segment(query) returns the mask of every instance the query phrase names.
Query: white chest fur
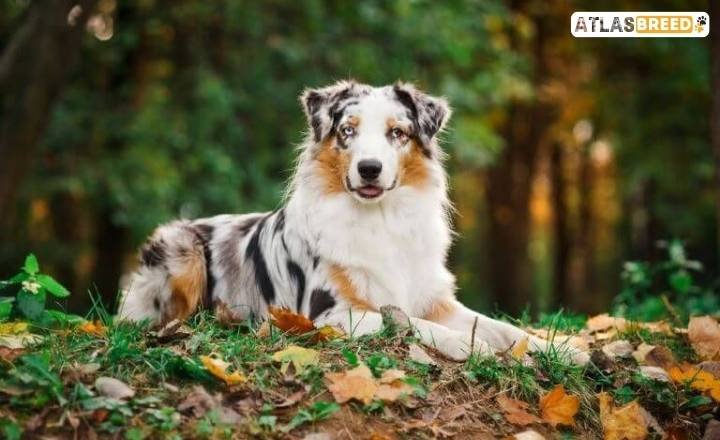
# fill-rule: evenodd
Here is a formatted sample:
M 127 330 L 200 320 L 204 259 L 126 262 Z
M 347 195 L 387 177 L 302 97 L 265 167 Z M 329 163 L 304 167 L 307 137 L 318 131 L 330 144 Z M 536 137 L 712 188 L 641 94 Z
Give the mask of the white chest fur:
M 297 189 L 288 204 L 288 215 L 298 220 L 291 222 L 323 261 L 338 265 L 347 271 L 359 296 L 378 307 L 389 304 L 398 306 L 412 316 L 422 315 L 433 300 L 450 295 L 454 290 L 454 278 L 445 267 L 446 254 L 451 241 L 451 232 L 446 222 L 444 184 L 422 190 L 410 187 L 400 187 L 390 193 L 380 203 L 369 205 L 360 204 L 347 194 L 319 195 L 317 191 Z

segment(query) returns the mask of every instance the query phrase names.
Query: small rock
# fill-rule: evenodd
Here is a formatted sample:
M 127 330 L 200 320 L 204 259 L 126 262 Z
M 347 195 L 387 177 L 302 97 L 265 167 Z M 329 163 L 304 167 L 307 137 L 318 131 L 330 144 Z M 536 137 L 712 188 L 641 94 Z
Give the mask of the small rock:
M 545 437 L 538 433 L 537 431 L 531 429 L 513 435 L 514 439 L 519 440 L 545 440 Z
M 618 340 L 605 345 L 602 348 L 603 353 L 605 353 L 610 359 L 614 360 L 618 358 L 628 358 L 632 356 L 633 352 L 633 346 L 629 341 L 625 340 Z
M 380 308 L 381 316 L 382 314 L 383 324 L 388 325 L 394 325 L 401 328 L 407 327 L 410 325 L 410 321 L 408 315 L 402 310 L 399 307 L 390 305 L 385 305 Z
M 437 364 L 419 345 L 415 344 L 409 344 L 409 348 L 408 355 L 410 359 L 416 362 L 433 366 L 436 366 Z
M 665 382 L 671 382 L 668 373 L 663 369 L 659 367 L 655 366 L 640 366 L 639 371 L 644 375 L 651 379 L 660 381 Z
M 127 399 L 134 397 L 135 391 L 125 383 L 117 379 L 109 377 L 98 377 L 95 382 L 95 388 L 98 392 L 100 394 L 104 396 L 120 400 Z

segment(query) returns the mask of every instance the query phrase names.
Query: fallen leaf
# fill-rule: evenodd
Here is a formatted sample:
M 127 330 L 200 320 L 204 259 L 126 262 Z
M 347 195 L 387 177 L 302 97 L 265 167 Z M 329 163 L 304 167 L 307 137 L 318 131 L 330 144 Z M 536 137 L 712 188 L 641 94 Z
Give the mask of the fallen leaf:
M 314 341 L 318 342 L 319 341 L 326 341 L 341 338 L 345 336 L 345 333 L 341 330 L 335 327 L 328 325 L 326 325 L 318 329 L 314 337 Z
M 708 372 L 712 374 L 716 379 L 720 379 L 720 362 L 716 361 L 704 361 L 697 365 L 700 369 Z
M 315 350 L 294 345 L 290 345 L 285 349 L 277 352 L 273 354 L 273 360 L 282 363 L 281 370 L 283 374 L 287 371 L 288 366 L 292 364 L 296 372 L 300 373 L 303 372 L 306 367 L 312 365 L 317 365 L 319 361 L 319 353 Z
M 628 323 L 625 318 L 615 317 L 610 316 L 606 313 L 589 318 L 585 326 L 592 332 L 605 331 L 603 330 L 613 329 L 622 331 L 627 327 Z
M 720 322 L 709 316 L 703 316 L 701 317 L 694 317 L 690 319 L 688 327 L 688 337 L 693 348 L 698 355 L 704 360 L 720 360 Z
M 99 363 L 88 363 L 84 364 L 75 362 L 62 371 L 62 376 L 65 382 L 89 382 L 101 366 Z
M 242 417 L 238 413 L 232 409 L 223 405 L 222 400 L 220 395 L 211 395 L 201 386 L 194 386 L 191 391 L 177 407 L 178 411 L 185 413 L 191 413 L 194 417 L 199 418 L 212 411 L 216 414 L 220 423 L 229 424 L 235 424 L 241 421 Z
M 189 327 L 185 326 L 182 321 L 175 319 L 166 324 L 160 329 L 156 331 L 150 332 L 150 336 L 161 343 L 165 343 L 185 338 L 191 336 L 192 332 Z
M 673 354 L 667 347 L 663 346 L 656 346 L 645 355 L 645 364 L 662 368 L 667 370 L 676 364 L 676 361 Z
M 639 371 L 645 376 L 651 379 L 660 381 L 665 382 L 669 382 L 670 378 L 667 372 L 663 368 L 655 366 L 640 366 Z
M 632 354 L 636 361 L 640 364 L 644 363 L 646 357 L 656 346 L 642 342 Z
M 303 315 L 295 313 L 286 308 L 281 308 L 270 306 L 269 312 L 273 326 L 274 325 L 285 332 L 296 335 L 302 335 L 314 331 L 315 327 L 312 321 Z
M 609 394 L 603 392 L 599 395 L 600 415 L 605 440 L 644 440 L 648 434 L 648 423 L 645 417 L 645 411 L 636 400 L 621 407 L 615 407 L 612 398 Z
M 94 385 L 99 394 L 108 397 L 120 400 L 127 399 L 134 397 L 135 391 L 125 383 L 117 379 L 110 377 L 98 377 L 96 380 Z
M 398 380 L 391 383 L 383 383 L 379 385 L 375 393 L 374 398 L 387 402 L 396 402 L 400 397 L 412 394 L 413 390 L 411 386 L 404 382 Z
M 257 337 L 263 339 L 267 338 L 271 336 L 271 327 L 269 321 L 263 321 L 257 331 L 256 334 Z
M 25 348 L 11 348 L 4 346 L 0 346 L 0 359 L 5 362 L 12 362 L 18 357 L 25 353 Z
M 330 372 L 325 374 L 326 379 L 329 381 L 328 388 L 331 392 L 338 403 L 344 403 L 352 399 L 360 401 L 366 404 L 371 402 L 378 388 L 370 370 L 366 365 L 360 364 L 358 367 L 344 372 L 334 373 Z
M 467 410 L 465 405 L 455 405 L 457 406 L 443 408 L 438 415 L 438 418 L 443 421 L 448 423 L 467 415 Z
M 685 366 L 674 366 L 667 371 L 674 382 L 686 384 L 696 390 L 708 393 L 715 401 L 720 402 L 720 381 L 710 372 L 693 367 Z
M 243 319 L 243 316 L 236 312 L 231 309 L 228 305 L 221 301 L 218 301 L 214 306 L 214 310 L 216 319 L 221 326 L 229 328 L 237 326 Z
M 389 384 L 394 382 L 398 380 L 404 379 L 406 377 L 406 373 L 404 371 L 396 369 L 389 369 L 384 371 L 379 380 L 379 382 L 385 384 Z
M 566 394 L 564 386 L 560 384 L 555 386 L 550 392 L 542 396 L 539 403 L 543 420 L 549 423 L 553 426 L 562 425 L 575 426 L 574 416 L 578 413 L 579 408 L 579 399 L 574 396 Z
M 630 358 L 633 354 L 633 346 L 629 341 L 625 340 L 618 340 L 607 344 L 602 347 L 602 351 L 611 359 L 614 360 L 618 358 Z
M 540 418 L 528 412 L 528 404 L 522 401 L 510 398 L 503 394 L 497 397 L 496 400 L 498 404 L 504 413 L 507 421 L 513 424 L 521 426 L 525 426 L 530 424 L 543 422 Z
M 28 323 L 24 322 L 8 322 L 6 323 L 0 323 L 0 335 L 9 335 L 25 333 L 27 332 L 29 327 Z
M 100 337 L 104 336 L 106 332 L 106 327 L 99 321 L 88 321 L 77 327 L 80 332 Z
M 208 356 L 201 356 L 200 358 L 203 365 L 210 373 L 219 379 L 223 380 L 228 385 L 235 385 L 243 383 L 247 380 L 243 374 L 237 371 L 228 374 L 227 370 L 230 365 L 225 361 Z
M 528 353 L 529 338 L 526 337 L 516 343 L 512 349 L 511 352 L 512 357 L 516 359 L 522 359 Z
M 303 389 L 295 392 L 280 402 L 274 404 L 274 408 L 286 408 L 291 407 L 298 403 L 306 395 L 306 391 Z
M 437 364 L 427 353 L 426 351 L 422 349 L 419 345 L 413 343 L 408 345 L 408 357 L 413 361 L 424 364 L 429 365 L 436 366 Z

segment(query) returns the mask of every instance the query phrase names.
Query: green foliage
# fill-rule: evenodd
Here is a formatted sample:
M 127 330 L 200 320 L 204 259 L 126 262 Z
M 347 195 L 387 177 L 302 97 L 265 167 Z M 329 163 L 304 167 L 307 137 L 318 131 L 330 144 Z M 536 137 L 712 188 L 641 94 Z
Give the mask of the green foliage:
M 674 240 L 659 243 L 659 247 L 666 250 L 666 259 L 656 262 L 643 262 L 633 261 L 625 263 L 622 274 L 622 290 L 614 301 L 614 310 L 617 314 L 640 320 L 654 320 L 670 318 L 686 322 L 690 315 L 713 313 L 720 309 L 720 299 L 716 290 L 699 285 L 698 280 L 703 268 L 700 262 L 688 259 L 682 242 Z
M 32 253 L 26 257 L 22 270 L 6 281 L 0 281 L 0 291 L 15 291 L 15 297 L 3 297 L 0 301 L 0 322 L 16 316 L 35 322 L 47 324 L 65 319 L 71 319 L 60 312 L 45 310 L 47 293 L 59 299 L 68 297 L 70 293 L 67 289 L 50 276 L 46 274 L 40 273 L 40 267 L 37 259 Z
M 284 429 L 286 432 L 291 430 L 306 423 L 312 423 L 324 420 L 330 417 L 334 413 L 340 410 L 340 405 L 334 402 L 318 401 L 307 408 L 301 409 L 298 412 Z

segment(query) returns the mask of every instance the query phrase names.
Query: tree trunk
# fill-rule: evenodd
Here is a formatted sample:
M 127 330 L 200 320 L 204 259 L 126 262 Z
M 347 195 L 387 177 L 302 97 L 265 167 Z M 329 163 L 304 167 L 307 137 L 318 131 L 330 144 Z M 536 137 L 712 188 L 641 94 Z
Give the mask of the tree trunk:
M 569 216 L 566 191 L 568 183 L 564 173 L 565 156 L 562 143 L 555 141 L 550 154 L 551 166 L 553 221 L 554 248 L 553 257 L 553 287 L 555 306 L 568 308 L 572 306 L 572 298 L 568 282 L 568 273 L 570 269 L 571 233 L 567 220 Z
M 52 106 L 63 88 L 70 70 L 77 60 L 80 52 L 85 20 L 95 0 L 46 0 L 31 2 L 26 13 L 25 20 L 7 45 L 0 59 L 0 158 L 0 210 L 2 222 L 9 222 L 14 215 L 17 190 L 32 162 L 36 148 L 47 124 Z M 81 14 L 74 19 L 75 26 L 68 24 L 68 15 L 75 4 L 82 8 Z
M 716 199 L 716 248 L 718 265 L 720 265 L 720 33 L 717 26 L 720 24 L 720 3 L 716 2 L 710 2 L 710 23 L 715 23 L 715 31 L 710 31 L 711 45 L 711 83 L 712 99 L 710 121 L 711 143 L 715 161 Z
M 496 303 L 500 310 L 513 314 L 520 313 L 533 297 L 532 280 L 532 268 L 528 253 L 531 221 L 529 204 L 533 179 L 540 149 L 545 141 L 545 132 L 554 117 L 552 107 L 540 97 L 531 102 L 512 104 L 505 124 L 501 131 L 505 140 L 505 146 L 497 162 L 487 173 L 487 194 L 490 216 L 488 224 L 489 253 L 488 258 L 490 269 L 489 278 Z M 536 33 L 532 48 L 527 55 L 531 58 L 535 67 L 532 78 L 535 90 L 540 90 L 547 78 L 548 66 L 546 56 L 547 32 L 548 28 L 547 17 L 540 13 L 534 17 Z

